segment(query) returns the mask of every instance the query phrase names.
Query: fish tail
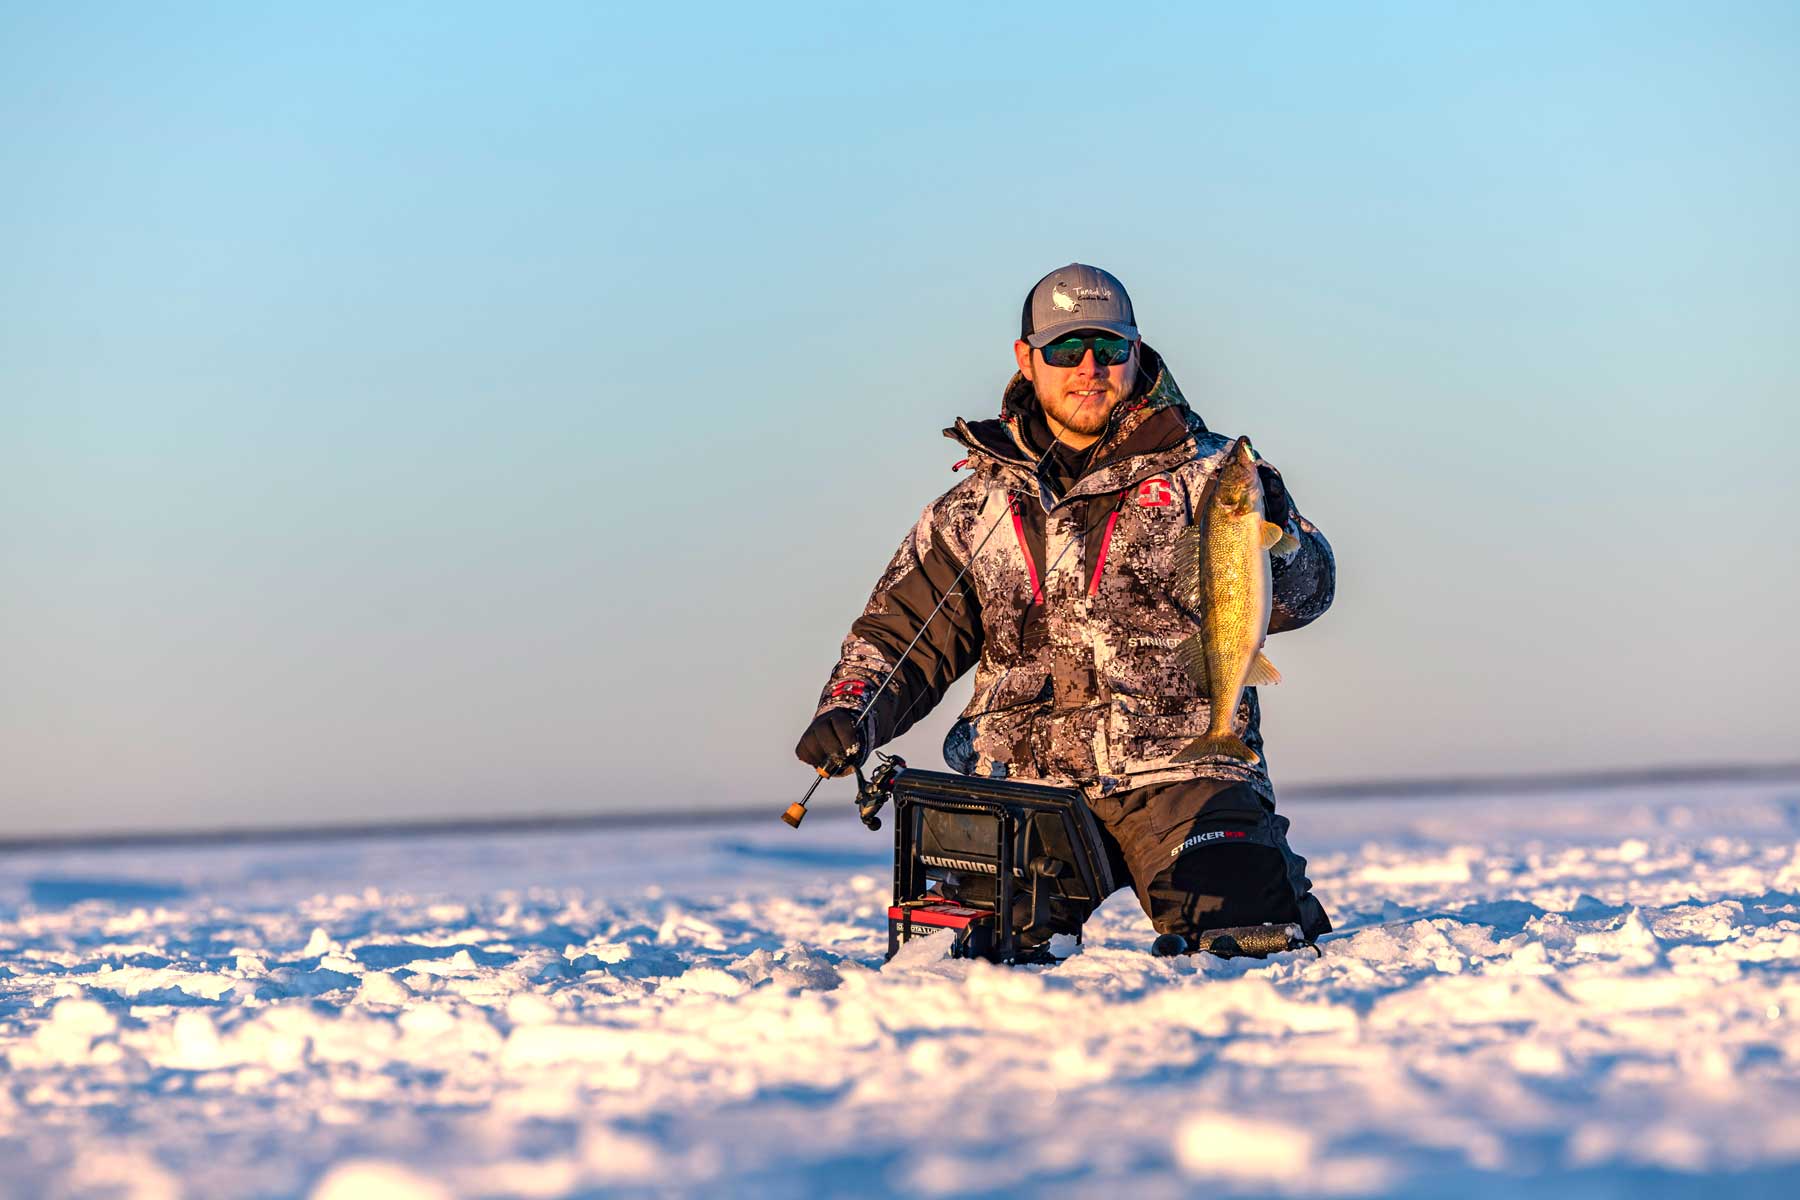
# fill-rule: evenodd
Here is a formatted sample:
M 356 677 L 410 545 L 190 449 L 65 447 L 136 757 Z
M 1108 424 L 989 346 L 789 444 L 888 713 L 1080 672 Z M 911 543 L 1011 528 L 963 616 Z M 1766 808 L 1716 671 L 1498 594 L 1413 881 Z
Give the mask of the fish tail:
M 1224 756 L 1238 758 L 1254 764 L 1260 762 L 1260 756 L 1234 733 L 1202 735 L 1176 754 L 1171 761 L 1178 762 L 1191 761 L 1207 757 Z

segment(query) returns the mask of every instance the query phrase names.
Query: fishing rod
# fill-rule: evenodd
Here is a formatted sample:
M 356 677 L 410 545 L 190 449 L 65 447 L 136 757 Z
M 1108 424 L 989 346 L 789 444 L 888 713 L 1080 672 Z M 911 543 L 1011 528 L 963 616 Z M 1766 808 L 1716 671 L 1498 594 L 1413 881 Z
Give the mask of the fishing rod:
M 934 619 L 957 589 L 992 536 L 1009 517 L 1011 513 L 1002 513 L 989 528 L 901 654 L 855 718 L 854 725 L 860 731 L 863 722 L 899 671 Z M 797 829 L 806 815 L 808 802 L 825 779 L 844 773 L 847 766 L 855 773 L 858 782 L 859 806 L 864 809 L 864 819 L 867 824 L 873 815 L 862 801 L 871 786 L 863 777 L 860 765 L 861 742 L 855 742 L 841 755 L 829 757 L 825 765 L 816 768 L 818 776 L 800 799 L 789 806 L 782 816 L 782 821 Z M 1063 445 L 1064 426 L 1061 432 L 1055 433 L 1049 445 L 1032 465 L 1034 477 L 1057 446 Z M 1116 404 L 1108 417 L 1107 428 L 1095 439 L 1094 446 L 1104 439 L 1123 404 Z

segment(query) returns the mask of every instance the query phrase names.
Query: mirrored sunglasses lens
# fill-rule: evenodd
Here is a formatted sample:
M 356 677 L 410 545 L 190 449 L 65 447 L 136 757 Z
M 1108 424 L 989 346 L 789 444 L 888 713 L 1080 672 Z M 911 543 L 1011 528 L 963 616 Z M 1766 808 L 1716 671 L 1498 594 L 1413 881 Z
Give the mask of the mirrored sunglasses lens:
M 1079 338 L 1069 338 L 1044 346 L 1042 353 L 1047 364 L 1060 368 L 1074 367 L 1080 363 L 1085 354 L 1086 344 L 1084 340 Z
M 1111 367 L 1124 363 L 1130 354 L 1131 344 L 1128 339 L 1118 338 L 1096 338 L 1093 343 L 1097 362 Z

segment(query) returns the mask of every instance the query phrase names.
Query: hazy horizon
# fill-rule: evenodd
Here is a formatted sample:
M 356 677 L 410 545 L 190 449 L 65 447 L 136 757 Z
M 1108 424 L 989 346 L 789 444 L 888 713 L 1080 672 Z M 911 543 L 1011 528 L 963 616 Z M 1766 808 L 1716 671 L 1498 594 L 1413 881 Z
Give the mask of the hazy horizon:
M 1252 435 L 1337 551 L 1334 610 L 1269 647 L 1287 682 L 1261 691 L 1275 783 L 1793 758 L 1800 638 L 1785 623 L 1798 591 L 1800 338 L 1800 12 L 1785 4 L 1536 6 L 1488 12 L 1403 4 L 1311 11 L 1160 9 L 1128 19 L 1045 5 L 901 11 L 535 8 L 526 16 L 457 5 L 309 10 L 14 8 L 0 16 L 0 216 L 0 579 L 0 835 L 768 804 L 773 816 L 810 781 L 792 753 L 843 635 L 889 555 L 962 455 L 938 431 L 997 410 L 1025 288 L 1072 258 L 1108 268 L 1129 287 L 1143 330 L 1210 427 Z M 896 749 L 928 767 L 968 682 Z

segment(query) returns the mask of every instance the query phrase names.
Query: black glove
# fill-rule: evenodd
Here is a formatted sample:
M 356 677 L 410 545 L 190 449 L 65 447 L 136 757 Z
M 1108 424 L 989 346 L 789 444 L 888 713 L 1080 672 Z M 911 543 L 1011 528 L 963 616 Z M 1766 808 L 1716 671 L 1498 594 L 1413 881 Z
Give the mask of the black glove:
M 859 726 L 852 711 L 842 708 L 832 708 L 817 716 L 808 727 L 796 747 L 796 755 L 803 762 L 816 768 L 824 768 L 830 775 L 841 775 L 862 764 L 869 752 L 868 740 Z
M 1281 527 L 1285 530 L 1289 528 L 1293 512 L 1290 498 L 1279 474 L 1265 464 L 1258 463 L 1257 468 L 1264 492 L 1265 520 Z

